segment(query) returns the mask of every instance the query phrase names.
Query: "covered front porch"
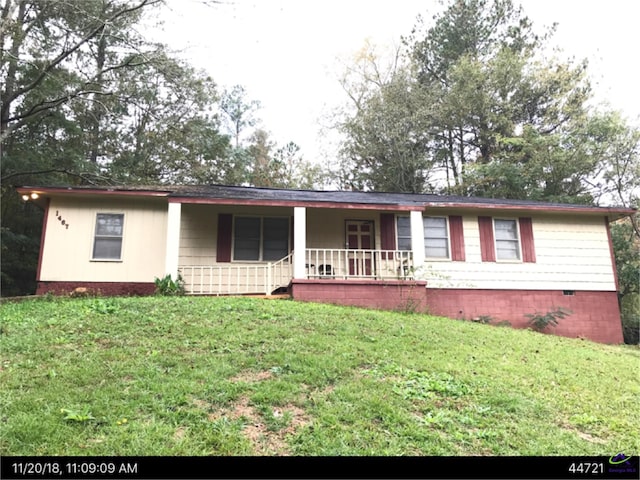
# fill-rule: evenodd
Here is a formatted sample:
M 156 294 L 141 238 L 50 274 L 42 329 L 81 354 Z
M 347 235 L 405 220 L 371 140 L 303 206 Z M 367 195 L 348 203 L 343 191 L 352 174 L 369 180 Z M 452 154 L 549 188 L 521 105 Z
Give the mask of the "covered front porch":
M 167 262 L 167 273 L 183 279 L 187 293 L 191 295 L 239 295 L 252 294 L 269 295 L 291 291 L 294 282 L 321 283 L 324 289 L 330 284 L 339 285 L 343 282 L 365 283 L 371 285 L 376 282 L 410 282 L 414 280 L 416 270 L 424 261 L 422 211 L 399 208 L 392 212 L 387 205 L 383 212 L 368 205 L 357 209 L 349 208 L 256 206 L 194 205 L 172 202 L 169 207 Z M 396 216 L 410 217 L 411 241 L 398 246 L 396 231 Z M 256 231 L 255 235 L 245 228 L 255 218 Z M 282 253 L 272 260 L 277 251 Z M 255 244 L 255 254 L 250 252 Z

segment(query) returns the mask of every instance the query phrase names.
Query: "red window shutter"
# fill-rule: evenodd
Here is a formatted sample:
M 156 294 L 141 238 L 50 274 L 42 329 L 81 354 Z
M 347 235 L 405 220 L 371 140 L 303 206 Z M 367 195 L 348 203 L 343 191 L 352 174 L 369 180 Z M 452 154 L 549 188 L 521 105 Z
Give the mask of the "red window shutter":
M 381 250 L 396 250 L 395 220 L 395 215 L 391 213 L 380 213 L 381 235 Z
M 465 261 L 465 249 L 462 216 L 449 216 L 450 235 L 451 247 L 451 255 L 453 261 Z
M 479 216 L 478 221 L 480 237 L 481 256 L 483 262 L 496 262 L 494 243 L 493 223 L 491 217 L 483 216 Z
M 232 214 L 221 214 L 218 215 L 218 225 L 217 248 L 217 262 L 221 263 L 223 262 L 231 262 L 232 238 Z
M 534 263 L 536 262 L 536 258 L 532 225 L 532 219 L 529 217 L 521 217 L 519 220 L 521 240 L 522 250 L 522 256 L 523 262 Z

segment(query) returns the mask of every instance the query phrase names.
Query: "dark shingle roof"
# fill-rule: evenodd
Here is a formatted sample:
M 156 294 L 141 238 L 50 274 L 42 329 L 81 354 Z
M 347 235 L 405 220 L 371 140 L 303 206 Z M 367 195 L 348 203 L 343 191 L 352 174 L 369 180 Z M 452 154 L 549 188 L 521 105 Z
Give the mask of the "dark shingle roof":
M 557 203 L 524 200 L 455 196 L 449 195 L 346 191 L 322 191 L 216 185 L 182 185 L 176 186 L 157 185 L 153 186 L 112 186 L 106 187 L 84 186 L 56 187 L 19 187 L 19 192 L 30 190 L 46 193 L 124 194 L 143 195 L 181 199 L 186 202 L 202 200 L 211 201 L 219 200 L 230 201 L 236 200 L 258 204 L 262 202 L 269 204 L 278 203 L 285 204 L 324 203 L 328 204 L 394 206 L 444 208 L 448 207 L 463 208 L 506 209 L 563 211 L 626 215 L 633 213 L 633 209 L 617 207 L 596 207 L 577 204 Z
M 597 211 L 611 210 L 609 207 L 597 207 L 574 204 L 546 202 L 528 200 L 502 199 L 448 195 L 381 192 L 297 190 L 259 187 L 246 187 L 215 185 L 205 186 L 183 186 L 173 187 L 170 197 L 193 198 L 216 198 L 240 200 L 266 201 L 335 203 L 348 204 L 362 204 L 419 206 L 440 207 L 477 207 L 494 208 L 507 207 L 514 208 L 557 209 L 582 211 L 586 209 Z M 616 206 L 613 210 L 619 210 Z

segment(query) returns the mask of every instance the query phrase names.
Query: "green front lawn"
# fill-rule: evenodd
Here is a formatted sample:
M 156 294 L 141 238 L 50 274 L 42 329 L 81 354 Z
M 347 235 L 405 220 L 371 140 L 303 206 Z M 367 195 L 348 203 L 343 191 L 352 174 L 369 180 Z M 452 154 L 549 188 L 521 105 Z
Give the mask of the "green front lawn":
M 408 313 L 384 312 L 280 300 L 240 298 L 149 297 L 131 298 L 44 299 L 0 304 L 1 327 L 0 414 L 0 454 L 5 455 L 497 455 L 639 455 L 640 350 L 627 346 L 609 346 L 526 331 Z

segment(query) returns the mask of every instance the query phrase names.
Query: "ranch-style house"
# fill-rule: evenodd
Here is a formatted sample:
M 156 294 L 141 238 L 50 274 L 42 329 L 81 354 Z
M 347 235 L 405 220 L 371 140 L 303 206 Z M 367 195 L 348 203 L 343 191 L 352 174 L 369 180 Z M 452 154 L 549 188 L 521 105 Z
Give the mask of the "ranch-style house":
M 623 342 L 617 294 L 617 282 L 609 222 L 634 213 L 634 209 L 424 194 L 386 193 L 343 191 L 310 191 L 213 185 L 203 186 L 113 187 L 18 187 L 23 198 L 38 203 L 45 211 L 37 276 L 37 293 L 67 294 L 82 287 L 107 295 L 152 294 L 158 277 L 181 275 L 189 295 L 224 295 L 289 293 L 295 300 L 333 303 L 383 309 L 416 310 L 457 319 L 489 318 L 495 321 L 508 321 L 515 327 L 527 326 L 527 315 L 563 309 L 571 312 L 552 332 L 559 335 L 585 338 L 604 343 Z

